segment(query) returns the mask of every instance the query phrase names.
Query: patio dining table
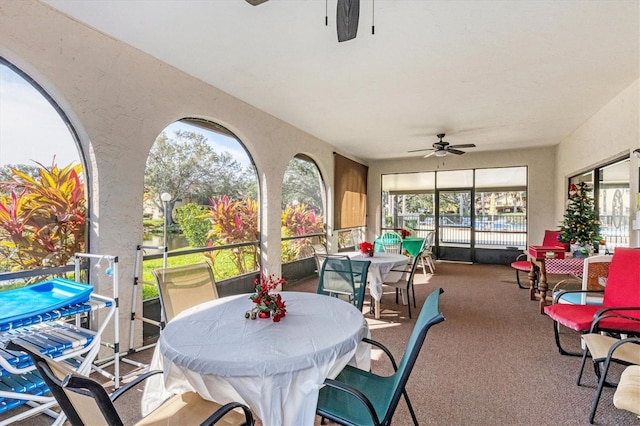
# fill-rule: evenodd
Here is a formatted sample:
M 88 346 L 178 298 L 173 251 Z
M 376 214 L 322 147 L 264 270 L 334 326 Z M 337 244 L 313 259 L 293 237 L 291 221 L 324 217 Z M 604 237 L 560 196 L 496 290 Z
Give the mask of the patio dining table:
M 369 336 L 368 326 L 361 312 L 351 304 L 339 299 L 313 293 L 281 292 L 288 313 L 277 323 L 269 319 L 246 319 L 245 312 L 254 306 L 248 294 L 227 297 L 206 302 L 183 312 L 170 321 L 162 332 L 152 360 L 150 369 L 163 369 L 163 375 L 149 378 L 156 381 L 145 386 L 143 398 L 143 413 L 150 411 L 171 392 L 195 391 L 202 397 L 222 404 L 234 401 L 246 403 L 266 426 L 291 425 L 313 425 L 319 389 L 326 378 L 334 378 L 349 363 L 363 369 L 370 369 L 370 345 L 360 344 L 362 338 Z
M 382 252 L 375 252 L 374 256 L 370 257 L 360 252 L 355 251 L 353 252 L 344 252 L 338 254 L 346 255 L 353 261 L 370 261 L 367 279 L 370 293 L 374 301 L 374 314 L 376 319 L 380 319 L 380 300 L 382 296 L 382 285 L 385 280 L 393 281 L 397 281 L 402 277 L 402 272 L 392 272 L 391 269 L 402 269 L 408 264 L 409 258 L 401 254 Z
M 407 237 L 403 239 L 402 248 L 414 258 L 419 254 L 422 247 L 424 243 L 425 238 L 413 237 Z

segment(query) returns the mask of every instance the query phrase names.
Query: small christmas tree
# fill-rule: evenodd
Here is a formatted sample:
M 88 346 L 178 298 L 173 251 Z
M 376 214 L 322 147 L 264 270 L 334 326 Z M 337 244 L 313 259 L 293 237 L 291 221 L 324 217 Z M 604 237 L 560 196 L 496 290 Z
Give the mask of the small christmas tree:
M 598 216 L 595 210 L 593 198 L 589 195 L 590 189 L 588 184 L 584 182 L 576 184 L 571 184 L 566 212 L 562 224 L 560 228 L 561 232 L 560 240 L 565 243 L 577 244 L 582 247 L 588 246 L 600 241 Z

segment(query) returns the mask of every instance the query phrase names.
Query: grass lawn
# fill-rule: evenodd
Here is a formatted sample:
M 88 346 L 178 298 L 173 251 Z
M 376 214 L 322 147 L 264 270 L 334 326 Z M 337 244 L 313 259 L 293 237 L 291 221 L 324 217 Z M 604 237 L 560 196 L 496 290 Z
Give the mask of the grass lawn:
M 238 275 L 238 268 L 234 261 L 232 248 L 225 250 L 216 251 L 215 264 L 213 271 L 215 280 L 217 281 Z M 142 278 L 143 284 L 143 300 L 159 296 L 156 284 L 145 284 L 148 283 L 155 283 L 155 278 L 153 277 L 152 270 L 163 268 L 163 259 L 154 259 L 143 262 L 143 274 Z M 172 267 L 188 265 L 204 262 L 210 263 L 210 259 L 205 257 L 203 253 L 197 253 L 193 254 L 189 254 L 169 257 L 167 261 L 167 266 Z M 247 252 L 244 259 L 251 259 L 253 255 L 253 249 L 245 249 Z M 245 261 L 245 265 L 250 262 Z M 250 270 L 250 268 L 245 269 Z

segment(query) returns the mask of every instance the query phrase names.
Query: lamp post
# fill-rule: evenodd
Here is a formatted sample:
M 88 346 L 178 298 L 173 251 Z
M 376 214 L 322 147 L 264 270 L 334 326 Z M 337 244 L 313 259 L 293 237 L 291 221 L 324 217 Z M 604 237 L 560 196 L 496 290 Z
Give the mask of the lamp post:
M 165 250 L 166 252 L 167 248 L 167 236 L 168 218 L 167 214 L 168 210 L 168 203 L 171 199 L 171 194 L 170 194 L 166 192 L 161 194 L 160 198 L 163 203 L 164 209 L 164 220 L 163 235 L 163 239 Z M 164 265 L 165 269 L 167 265 Z

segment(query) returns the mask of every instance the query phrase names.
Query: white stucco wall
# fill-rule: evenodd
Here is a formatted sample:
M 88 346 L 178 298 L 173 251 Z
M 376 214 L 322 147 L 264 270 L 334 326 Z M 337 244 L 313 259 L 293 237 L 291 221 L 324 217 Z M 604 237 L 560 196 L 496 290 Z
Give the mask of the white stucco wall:
M 559 189 L 556 193 L 555 214 L 557 222 L 561 221 L 564 213 L 568 178 L 623 156 L 630 156 L 630 219 L 635 219 L 636 210 L 636 194 L 638 193 L 640 160 L 632 154 L 633 149 L 640 148 L 640 90 L 639 81 L 636 80 L 569 136 L 559 144 L 557 152 L 557 171 L 554 186 Z M 640 246 L 640 231 L 631 231 L 629 246 L 634 247 Z
M 259 174 L 263 265 L 268 273 L 280 274 L 280 208 L 282 179 L 288 162 L 296 154 L 305 153 L 315 160 L 321 170 L 328 190 L 332 193 L 333 177 L 333 147 L 269 115 L 154 58 L 76 22 L 43 4 L 32 1 L 10 1 L 0 3 L 0 54 L 33 78 L 50 94 L 69 116 L 80 137 L 83 150 L 86 154 L 90 189 L 90 253 L 119 256 L 120 324 L 128 324 L 134 269 L 135 247 L 142 242 L 142 209 L 143 179 L 148 153 L 157 136 L 166 126 L 183 117 L 201 117 L 221 124 L 236 134 L 245 145 L 254 160 Z M 98 275 L 98 292 L 109 296 L 112 291 L 111 279 Z M 128 337 L 124 326 L 120 336 L 120 342 L 128 342 Z
M 555 146 L 536 149 L 510 150 L 495 152 L 474 152 L 470 150 L 462 156 L 454 156 L 421 158 L 401 159 L 371 162 L 368 177 L 368 239 L 380 234 L 381 224 L 380 218 L 381 214 L 381 176 L 388 173 L 455 170 L 481 168 L 515 166 L 528 166 L 528 199 L 527 203 L 528 229 L 528 240 L 532 244 L 543 239 L 544 230 L 557 227 L 553 214 L 554 210 L 555 154 Z

